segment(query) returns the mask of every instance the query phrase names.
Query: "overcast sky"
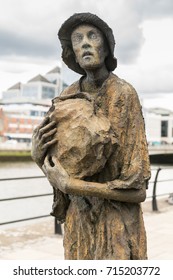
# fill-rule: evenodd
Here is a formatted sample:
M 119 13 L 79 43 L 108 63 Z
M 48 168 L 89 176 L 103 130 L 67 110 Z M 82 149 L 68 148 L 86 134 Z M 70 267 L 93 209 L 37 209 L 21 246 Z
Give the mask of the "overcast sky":
M 173 26 L 173 0 L 99 0 L 95 1 L 91 0 L 0 0 L 0 93 L 19 81 L 26 82 L 37 74 L 44 74 L 60 63 L 61 57 L 61 50 L 57 35 L 58 30 L 63 22 L 70 16 L 77 12 L 91 12 L 97 15 L 107 22 L 113 30 L 116 42 L 115 55 L 118 60 L 118 66 L 115 72 L 120 77 L 125 79 L 135 87 L 139 93 L 173 93 Z M 79 77 L 63 67 L 64 79 L 66 82 L 70 83 Z

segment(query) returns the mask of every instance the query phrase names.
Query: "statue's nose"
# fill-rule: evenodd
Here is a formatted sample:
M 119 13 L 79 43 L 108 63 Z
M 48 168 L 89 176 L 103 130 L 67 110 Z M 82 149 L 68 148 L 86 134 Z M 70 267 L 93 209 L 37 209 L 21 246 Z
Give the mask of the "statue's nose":
M 82 43 L 82 48 L 86 49 L 92 46 L 88 43 L 84 43 L 83 45 Z
M 86 49 L 90 47 L 91 47 L 88 36 L 84 36 L 82 42 L 82 48 Z

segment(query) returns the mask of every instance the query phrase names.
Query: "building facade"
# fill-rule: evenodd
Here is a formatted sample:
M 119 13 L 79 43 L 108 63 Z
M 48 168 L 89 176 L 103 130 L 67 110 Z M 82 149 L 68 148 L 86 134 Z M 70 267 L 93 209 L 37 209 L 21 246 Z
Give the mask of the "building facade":
M 50 71 L 43 76 L 39 74 L 35 77 L 31 79 L 26 83 L 18 83 L 11 87 L 6 91 L 2 93 L 2 100 L 4 103 L 11 102 L 16 102 L 16 100 L 24 101 L 28 100 L 30 101 L 34 100 L 41 101 L 46 101 L 50 102 L 50 100 L 59 95 L 62 90 L 62 84 L 61 69 L 58 67 L 56 67 Z
M 0 102 L 0 143 L 2 144 L 6 142 L 15 141 L 18 143 L 24 143 L 30 147 L 33 130 L 42 120 L 51 105 L 51 101 L 54 97 L 59 95 L 62 89 L 61 69 L 58 67 L 56 67 L 43 76 L 39 75 L 29 80 L 26 84 L 19 83 L 13 86 L 3 93 L 2 99 Z
M 31 139 L 34 128 L 41 122 L 44 116 L 48 110 L 49 108 L 48 106 L 44 106 L 33 104 L 26 104 L 20 103 L 22 104 L 12 104 L 4 105 L 0 110 L 0 142 L 2 143 L 7 141 L 8 140 L 15 140 L 20 143 L 25 143 L 29 145 L 31 143 Z
M 147 140 L 150 145 L 152 145 L 173 144 L 173 111 L 167 109 L 161 108 L 154 108 L 146 110 L 145 111 L 145 118 L 146 130 Z

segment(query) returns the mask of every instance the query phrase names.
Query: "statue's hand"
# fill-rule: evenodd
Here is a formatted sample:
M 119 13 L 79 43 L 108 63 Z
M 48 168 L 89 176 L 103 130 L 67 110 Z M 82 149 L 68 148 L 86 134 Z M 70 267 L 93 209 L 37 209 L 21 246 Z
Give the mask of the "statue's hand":
M 58 189 L 65 193 L 67 192 L 67 188 L 69 185 L 70 181 L 70 177 L 68 174 L 57 159 L 56 158 L 55 156 L 49 157 L 50 156 L 46 156 L 43 167 L 44 172 L 48 179 L 50 184 L 56 189 Z
M 50 146 L 56 143 L 58 141 L 55 139 L 53 139 L 53 137 L 57 130 L 55 121 L 50 121 L 50 117 L 46 117 L 41 123 L 38 127 L 35 128 L 33 133 L 32 140 L 32 144 L 31 155 L 33 159 L 40 167 L 43 165 L 45 156 L 46 156 L 47 150 Z

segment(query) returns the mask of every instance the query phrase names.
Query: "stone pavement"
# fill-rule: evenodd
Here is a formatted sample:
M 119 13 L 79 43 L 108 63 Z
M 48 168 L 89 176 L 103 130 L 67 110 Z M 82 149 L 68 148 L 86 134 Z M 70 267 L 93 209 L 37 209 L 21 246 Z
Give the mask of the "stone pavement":
M 173 260 L 173 205 L 169 205 L 166 200 L 162 200 L 158 203 L 158 207 L 159 211 L 157 212 L 152 212 L 151 209 L 151 201 L 149 205 L 149 202 L 143 203 L 143 207 L 145 226 L 147 234 L 148 252 L 148 258 L 151 260 Z
M 0 227 L 0 260 L 30 260 L 63 260 L 63 245 L 62 236 L 54 234 L 54 218 L 48 218 L 28 222 L 24 224 L 19 224 L 10 225 L 8 227 Z M 165 200 L 161 200 L 158 205 L 160 211 L 157 213 L 151 211 L 151 202 L 144 202 L 143 207 L 144 217 L 147 234 L 148 244 L 148 256 L 150 260 L 173 260 L 173 205 L 169 205 Z

